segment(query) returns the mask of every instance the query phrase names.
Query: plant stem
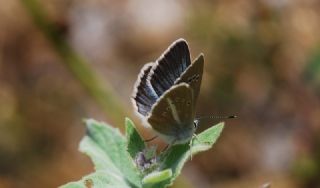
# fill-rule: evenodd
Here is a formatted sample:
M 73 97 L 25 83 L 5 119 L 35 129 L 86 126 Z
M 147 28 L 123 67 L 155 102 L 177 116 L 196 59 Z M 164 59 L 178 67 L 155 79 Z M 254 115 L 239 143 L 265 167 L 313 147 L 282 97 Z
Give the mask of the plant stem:
M 122 107 L 120 100 L 116 96 L 110 88 L 107 83 L 101 84 L 101 79 L 99 79 L 94 71 L 82 57 L 78 54 L 75 51 L 65 40 L 54 23 L 49 20 L 48 16 L 40 4 L 37 0 L 20 0 L 33 20 L 35 24 L 42 32 L 48 40 L 49 40 L 56 51 L 61 57 L 62 61 L 61 61 L 73 75 L 81 84 L 85 89 L 94 99 L 101 107 L 106 114 L 110 117 L 112 121 L 118 125 L 122 124 L 126 113 Z

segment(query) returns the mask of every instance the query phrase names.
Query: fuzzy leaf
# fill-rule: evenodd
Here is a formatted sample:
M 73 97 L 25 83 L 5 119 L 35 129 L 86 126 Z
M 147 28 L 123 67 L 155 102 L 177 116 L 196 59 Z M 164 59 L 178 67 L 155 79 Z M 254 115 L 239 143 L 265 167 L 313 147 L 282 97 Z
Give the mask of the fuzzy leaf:
M 172 177 L 172 171 L 171 169 L 167 169 L 162 171 L 153 172 L 149 174 L 143 178 L 142 182 L 145 188 L 146 187 L 150 185 L 158 183 L 168 179 Z
M 219 136 L 225 124 L 221 123 L 206 130 L 192 139 L 192 148 L 189 144 L 177 145 L 170 148 L 163 154 L 162 153 L 156 165 L 160 167 L 155 171 L 151 172 L 142 177 L 141 174 L 135 165 L 133 159 L 138 152 L 152 150 L 152 148 L 146 148 L 145 144 L 135 128 L 131 120 L 126 119 L 126 137 L 120 134 L 119 130 L 112 127 L 106 124 L 92 120 L 86 120 L 87 130 L 87 134 L 82 140 L 80 144 L 80 150 L 89 156 L 93 162 L 95 167 L 95 172 L 82 178 L 80 181 L 75 182 L 71 182 L 61 187 L 64 188 L 109 188 L 113 187 L 118 188 L 163 188 L 171 185 L 176 178 L 181 172 L 182 167 L 189 158 L 199 152 L 210 149 Z
M 127 147 L 128 151 L 132 158 L 135 158 L 138 152 L 140 152 L 144 150 L 145 148 L 145 143 L 143 139 L 141 137 L 137 131 L 133 122 L 128 118 L 127 117 L 125 121 L 126 129 L 127 145 Z
M 178 176 L 181 172 L 183 166 L 188 159 L 197 153 L 210 149 L 216 141 L 220 135 L 223 129 L 224 125 L 224 123 L 221 123 L 209 128 L 196 136 L 196 137 L 192 139 L 192 148 L 188 143 L 186 144 L 180 145 L 176 145 L 170 148 L 163 156 L 161 160 L 161 165 L 160 169 L 164 170 L 165 169 L 171 169 L 172 171 L 172 178 L 169 179 L 165 181 L 155 185 L 154 187 L 166 187 L 172 184 L 173 182 Z
M 142 187 L 141 183 L 141 179 L 132 159 L 127 151 L 127 145 L 126 138 L 116 129 L 106 124 L 89 119 L 90 120 L 86 120 L 87 130 L 87 135 L 83 139 L 80 144 L 80 150 L 89 156 L 92 160 L 95 166 L 96 172 L 84 178 L 79 182 L 70 183 L 64 186 L 64 188 L 77 187 L 88 187 L 88 177 L 95 188 L 121 187 L 133 187 L 138 188 Z

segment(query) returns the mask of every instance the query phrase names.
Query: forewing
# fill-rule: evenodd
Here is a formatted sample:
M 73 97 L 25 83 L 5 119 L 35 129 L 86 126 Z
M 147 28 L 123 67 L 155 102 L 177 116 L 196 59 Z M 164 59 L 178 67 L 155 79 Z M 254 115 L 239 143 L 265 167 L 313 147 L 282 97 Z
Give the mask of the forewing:
M 149 63 L 144 65 L 144 66 L 141 70 L 137 80 L 135 84 L 134 89 L 132 96 L 132 101 L 135 108 L 138 113 L 146 117 L 151 110 L 152 105 L 155 103 L 158 98 L 153 89 L 147 81 L 148 74 L 149 74 L 154 63 Z
M 194 61 L 185 71 L 181 76 L 181 77 L 176 80 L 175 83 L 175 84 L 186 83 L 193 89 L 194 97 L 194 101 L 197 101 L 197 98 L 199 94 L 202 79 L 204 63 L 204 58 L 203 54 L 200 54 Z
M 152 126 L 153 129 L 162 134 L 167 135 L 176 135 L 175 130 L 179 130 L 187 128 L 187 129 L 190 127 L 183 127 L 186 126 L 193 126 L 192 122 L 193 122 L 195 114 L 194 110 L 193 101 L 194 103 L 193 96 L 193 92 L 189 85 L 185 83 L 180 84 L 176 85 L 171 88 L 164 93 L 153 106 L 152 110 L 147 119 L 148 123 Z
M 173 85 L 177 78 L 179 78 L 181 75 L 187 68 L 191 63 L 190 59 L 190 55 L 187 43 L 184 39 L 179 39 L 172 44 L 171 44 L 167 50 L 160 57 L 155 63 L 154 67 L 151 69 L 151 73 L 149 74 L 148 79 L 154 90 L 158 96 L 160 96 Z

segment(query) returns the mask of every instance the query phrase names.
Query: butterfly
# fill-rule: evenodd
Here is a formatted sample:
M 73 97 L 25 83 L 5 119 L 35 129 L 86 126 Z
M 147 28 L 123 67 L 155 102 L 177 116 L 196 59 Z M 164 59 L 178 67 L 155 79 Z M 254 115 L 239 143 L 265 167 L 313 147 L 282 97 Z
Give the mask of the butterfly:
M 167 50 L 154 62 L 145 64 L 141 70 L 133 89 L 132 99 L 133 105 L 137 114 L 141 117 L 145 125 L 152 128 L 164 141 L 171 145 L 188 143 L 191 140 L 195 132 L 197 126 L 197 122 L 195 119 L 196 102 L 199 95 L 203 72 L 204 62 L 204 55 L 201 53 L 191 64 L 189 48 L 185 39 L 178 39 L 169 46 Z

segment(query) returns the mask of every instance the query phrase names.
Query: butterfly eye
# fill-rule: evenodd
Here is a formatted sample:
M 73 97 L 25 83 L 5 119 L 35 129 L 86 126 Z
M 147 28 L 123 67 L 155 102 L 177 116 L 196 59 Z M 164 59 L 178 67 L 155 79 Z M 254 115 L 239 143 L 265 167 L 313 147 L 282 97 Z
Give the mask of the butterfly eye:
M 186 105 L 187 104 L 188 107 L 191 103 L 190 101 L 187 101 Z
M 194 128 L 197 128 L 197 123 L 195 122 L 193 122 L 194 126 Z

